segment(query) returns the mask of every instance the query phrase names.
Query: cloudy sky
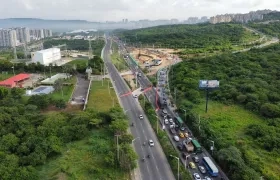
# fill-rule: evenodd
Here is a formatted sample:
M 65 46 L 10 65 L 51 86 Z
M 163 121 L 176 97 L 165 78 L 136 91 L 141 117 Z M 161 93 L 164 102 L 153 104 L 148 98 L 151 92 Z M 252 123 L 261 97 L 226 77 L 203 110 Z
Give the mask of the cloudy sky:
M 130 20 L 149 19 L 153 20 L 156 19 L 166 19 L 177 18 L 181 20 L 187 19 L 188 17 L 195 16 L 201 17 L 202 16 L 211 16 L 219 14 L 232 13 L 244 13 L 255 10 L 262 9 L 280 10 L 280 0 L 0 0 L 0 18 L 32 18 L 55 19 L 76 19 L 94 21 L 118 21 L 126 18 Z

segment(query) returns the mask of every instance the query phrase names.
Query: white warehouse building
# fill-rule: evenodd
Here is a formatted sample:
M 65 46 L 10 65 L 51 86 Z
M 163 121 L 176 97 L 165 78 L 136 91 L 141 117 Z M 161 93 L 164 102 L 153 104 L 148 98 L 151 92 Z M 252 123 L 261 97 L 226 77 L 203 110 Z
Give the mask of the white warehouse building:
M 48 65 L 53 62 L 61 59 L 61 53 L 59 48 L 49 48 L 51 49 L 40 50 L 42 51 L 37 51 L 31 54 L 32 57 L 32 61 L 36 63 L 38 62 L 43 65 Z

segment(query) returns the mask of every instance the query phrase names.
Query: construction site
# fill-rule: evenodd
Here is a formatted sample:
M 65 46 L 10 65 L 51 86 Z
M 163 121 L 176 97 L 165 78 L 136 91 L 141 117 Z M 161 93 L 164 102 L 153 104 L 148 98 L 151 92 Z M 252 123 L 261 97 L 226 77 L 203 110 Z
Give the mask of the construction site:
M 141 69 L 146 69 L 147 71 L 147 75 L 154 75 L 158 72 L 157 71 L 163 68 L 182 61 L 181 60 L 175 53 L 178 52 L 172 49 L 164 49 L 144 48 L 137 48 L 129 47 L 128 49 L 130 53 L 130 55 L 138 64 Z M 122 73 L 123 78 L 128 82 L 132 90 L 138 89 L 136 87 L 136 83 L 133 74 L 126 73 Z
M 138 63 L 139 66 L 143 69 L 145 69 L 145 67 L 148 71 L 147 75 L 152 75 L 154 74 L 160 69 L 176 63 L 181 61 L 178 56 L 178 55 L 172 53 L 176 53 L 176 51 L 172 49 L 163 49 L 143 48 L 142 49 L 136 48 L 129 48 L 130 54 Z

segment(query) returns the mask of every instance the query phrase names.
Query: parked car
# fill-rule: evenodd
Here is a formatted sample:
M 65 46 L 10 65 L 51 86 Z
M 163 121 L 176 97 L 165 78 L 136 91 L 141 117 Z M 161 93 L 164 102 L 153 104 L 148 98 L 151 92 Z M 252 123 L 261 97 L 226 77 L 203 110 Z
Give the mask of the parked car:
M 134 98 L 138 98 L 138 95 L 134 94 L 136 95 L 133 95 Z
M 154 144 L 153 140 L 150 139 L 149 142 L 149 144 L 151 147 L 155 145 Z
M 184 146 L 181 144 L 181 143 L 177 145 L 178 149 L 181 151 L 182 151 Z
M 182 138 L 184 138 L 184 134 L 181 132 L 180 131 L 179 136 Z
M 173 119 L 171 117 L 169 120 L 170 123 L 173 123 Z
M 183 125 L 180 129 L 181 131 L 185 131 L 186 129 Z
M 169 122 L 166 118 L 164 121 L 167 126 L 169 123 Z
M 202 174 L 205 174 L 206 173 L 206 169 L 202 166 L 198 166 L 198 167 Z
M 179 142 L 179 137 L 176 135 L 173 137 L 175 141 Z
M 194 173 L 193 176 L 195 180 L 201 180 L 201 178 L 199 174 L 198 173 Z
M 143 115 L 139 115 L 139 119 L 141 120 L 145 119 L 143 117 Z
M 188 133 L 184 133 L 184 135 L 187 139 L 188 137 Z
M 193 156 L 192 158 L 194 162 L 198 163 L 199 161 L 199 157 L 197 156 Z
M 196 167 L 194 163 L 192 162 L 190 162 L 189 165 L 192 169 L 195 169 Z
M 210 177 L 206 176 L 205 175 L 204 180 L 212 180 Z

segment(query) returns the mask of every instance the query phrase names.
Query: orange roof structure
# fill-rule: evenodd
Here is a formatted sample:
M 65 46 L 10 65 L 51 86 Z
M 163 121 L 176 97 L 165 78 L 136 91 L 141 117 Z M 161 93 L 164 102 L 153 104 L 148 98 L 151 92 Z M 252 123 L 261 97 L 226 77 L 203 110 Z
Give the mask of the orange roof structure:
M 29 78 L 31 76 L 28 74 L 20 73 L 22 74 L 19 74 L 15 76 L 12 77 L 0 82 L 0 86 L 10 87 L 11 88 L 15 87 L 18 82 L 23 81 Z

